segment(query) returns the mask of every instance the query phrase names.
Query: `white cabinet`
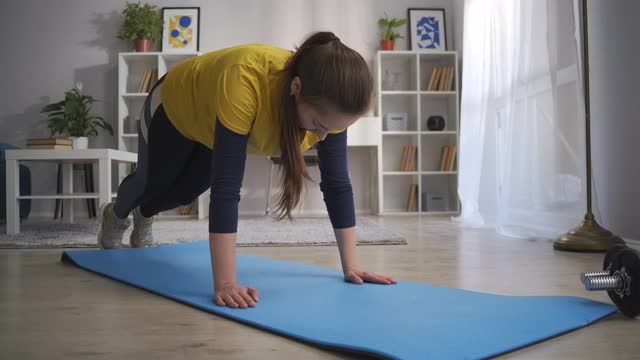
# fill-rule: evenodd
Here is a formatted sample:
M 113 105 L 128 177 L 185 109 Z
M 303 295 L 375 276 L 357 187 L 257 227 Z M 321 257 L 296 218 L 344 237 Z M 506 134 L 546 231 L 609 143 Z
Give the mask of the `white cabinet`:
M 199 55 L 201 53 L 192 53 L 170 54 L 158 52 L 128 52 L 118 54 L 118 72 L 119 76 L 118 87 L 118 118 L 117 127 L 118 149 L 137 153 L 137 144 L 138 140 L 137 127 L 142 114 L 143 105 L 148 93 L 144 92 L 139 92 L 146 70 L 156 69 L 155 79 L 160 78 L 173 66 L 183 60 Z M 192 217 L 204 218 L 202 198 L 209 195 L 206 191 L 195 203 L 190 216 L 178 215 L 176 210 L 161 213 L 161 217 L 175 217 L 179 218 Z M 120 165 L 118 169 L 118 184 L 122 181 L 130 171 L 130 166 Z
M 378 156 L 378 202 L 380 214 L 459 214 L 460 204 L 457 190 L 458 182 L 457 159 L 459 139 L 459 103 L 458 56 L 456 51 L 447 51 L 427 53 L 412 51 L 379 51 L 376 56 L 377 112 L 382 121 L 381 139 Z M 430 78 L 437 68 L 451 68 L 450 86 L 440 90 L 429 90 Z M 455 147 L 451 169 L 440 170 L 441 155 L 445 146 Z M 406 145 L 416 147 L 416 155 L 412 166 L 402 166 L 403 152 Z M 428 128 L 427 121 L 432 116 L 441 116 L 446 124 L 443 130 L 433 131 Z M 412 183 L 416 188 L 412 207 L 408 207 Z M 395 119 L 395 125 L 387 127 L 385 118 L 391 114 Z M 406 120 L 402 127 L 396 126 L 402 123 L 400 113 Z

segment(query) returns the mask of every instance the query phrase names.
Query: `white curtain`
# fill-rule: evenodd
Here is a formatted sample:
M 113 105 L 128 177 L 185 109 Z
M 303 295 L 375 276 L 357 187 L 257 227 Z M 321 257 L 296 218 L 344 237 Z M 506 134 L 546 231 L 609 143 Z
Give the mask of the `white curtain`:
M 580 223 L 586 209 L 585 125 L 581 63 L 578 1 L 571 0 L 465 0 L 461 107 L 460 164 L 459 192 L 462 204 L 461 216 L 453 219 L 464 226 L 493 228 L 500 234 L 516 238 L 555 238 Z

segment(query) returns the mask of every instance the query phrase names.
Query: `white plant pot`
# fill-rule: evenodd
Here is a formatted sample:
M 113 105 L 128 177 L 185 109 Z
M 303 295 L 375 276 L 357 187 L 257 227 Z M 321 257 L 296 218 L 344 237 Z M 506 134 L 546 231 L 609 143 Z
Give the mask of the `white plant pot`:
M 87 149 L 88 147 L 88 137 L 69 137 L 72 141 L 72 148 L 75 149 Z

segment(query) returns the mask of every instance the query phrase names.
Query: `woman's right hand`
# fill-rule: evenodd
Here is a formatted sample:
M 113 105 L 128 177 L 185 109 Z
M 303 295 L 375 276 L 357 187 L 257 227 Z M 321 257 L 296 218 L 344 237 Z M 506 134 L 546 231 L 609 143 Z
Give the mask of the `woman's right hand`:
M 216 288 L 214 292 L 214 302 L 219 306 L 227 306 L 233 308 L 240 308 L 255 307 L 257 302 L 259 301 L 259 296 L 258 292 L 255 288 L 235 284 L 231 285 L 227 285 L 220 288 Z

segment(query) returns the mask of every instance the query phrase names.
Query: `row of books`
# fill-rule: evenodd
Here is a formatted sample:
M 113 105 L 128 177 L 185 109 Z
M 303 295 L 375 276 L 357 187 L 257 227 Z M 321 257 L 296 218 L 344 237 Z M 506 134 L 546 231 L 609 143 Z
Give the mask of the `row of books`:
M 25 143 L 27 149 L 72 149 L 72 140 L 63 138 L 32 138 L 30 139 L 26 139 Z
M 439 166 L 440 171 L 453 171 L 455 163 L 456 155 L 456 149 L 457 149 L 455 145 L 447 145 L 442 147 L 441 155 L 440 160 L 440 168 Z
M 453 89 L 455 74 L 453 66 L 448 66 L 446 67 L 436 67 L 432 68 L 432 69 L 429 81 L 427 85 L 427 91 L 452 91 Z
M 403 171 L 414 171 L 416 167 L 415 161 L 417 153 L 417 146 L 403 146 L 403 153 L 401 161 L 401 165 L 400 170 Z
M 440 171 L 453 171 L 455 163 L 457 147 L 454 145 L 446 145 L 441 148 L 441 152 L 439 168 Z M 400 167 L 400 171 L 416 171 L 416 166 L 417 146 L 403 146 L 403 153 Z
M 145 70 L 142 78 L 138 88 L 138 93 L 148 93 L 152 88 L 158 78 L 158 68 L 149 68 Z

